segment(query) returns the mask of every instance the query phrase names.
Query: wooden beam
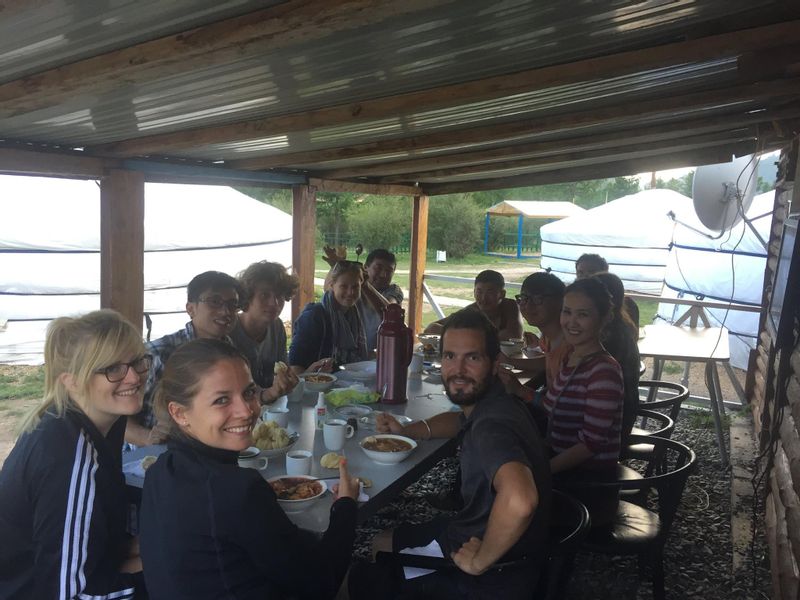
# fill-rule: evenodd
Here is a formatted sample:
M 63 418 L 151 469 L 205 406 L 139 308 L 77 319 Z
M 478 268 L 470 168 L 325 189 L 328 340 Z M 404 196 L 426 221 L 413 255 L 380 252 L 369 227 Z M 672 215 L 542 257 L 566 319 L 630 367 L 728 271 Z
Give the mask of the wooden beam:
M 101 180 L 100 209 L 101 285 L 101 307 L 115 309 L 141 331 L 143 323 L 144 278 L 143 274 L 144 240 L 144 176 L 141 172 L 114 169 L 107 171 Z
M 294 273 L 299 277 L 300 285 L 296 295 L 292 300 L 292 323 L 296 320 L 303 308 L 309 303 L 314 301 L 315 252 L 316 224 L 316 189 L 311 186 L 299 185 L 292 188 L 293 195 L 292 256 L 292 264 Z
M 135 87 L 145 85 L 155 80 L 253 57 L 267 56 L 276 50 L 325 38 L 333 35 L 392 20 L 405 15 L 452 3 L 454 0 L 406 0 L 402 2 L 383 2 L 376 0 L 293 0 L 253 12 L 100 55 L 22 78 L 0 85 L 0 119 L 62 104 L 64 97 L 85 95 L 93 98 L 117 90 L 120 86 Z
M 415 196 L 421 193 L 420 188 L 412 185 L 392 185 L 376 183 L 377 184 L 344 181 L 340 181 L 329 179 L 309 178 L 309 184 L 317 188 L 317 191 L 324 192 L 344 192 L 364 194 L 396 196 L 396 195 Z
M 87 178 L 100 179 L 107 168 L 116 167 L 117 161 L 79 155 L 32 151 L 7 148 L 0 148 L 0 172 L 8 174 L 40 176 L 55 176 L 65 178 Z
M 423 185 L 428 182 L 466 175 L 488 174 L 493 177 L 503 176 L 502 171 L 512 171 L 524 168 L 534 172 L 568 167 L 573 168 L 595 164 L 674 153 L 705 148 L 728 146 L 745 141 L 751 141 L 754 152 L 757 147 L 757 132 L 753 129 L 744 129 L 731 132 L 723 132 L 707 135 L 686 137 L 676 140 L 665 141 L 658 144 L 650 142 L 623 145 L 618 147 L 576 152 L 554 153 L 542 158 L 530 158 L 413 173 L 392 176 L 381 179 L 381 183 L 389 184 L 410 181 L 419 182 Z
M 690 113 L 727 106 L 734 110 L 738 102 L 740 111 L 746 108 L 765 108 L 760 103 L 766 99 L 800 96 L 800 78 L 748 84 L 634 102 L 620 102 L 611 106 L 558 115 L 552 115 L 509 122 L 439 132 L 324 149 L 267 156 L 231 162 L 230 167 L 240 169 L 260 169 L 284 166 L 312 165 L 327 161 L 357 159 L 401 152 L 416 152 L 420 150 L 451 147 L 462 149 L 464 145 L 525 139 L 534 135 L 562 131 L 573 131 L 580 128 L 601 125 L 624 125 L 634 119 L 649 118 L 668 118 L 673 121 L 681 115 L 694 118 Z
M 536 174 L 438 184 L 427 184 L 422 187 L 427 195 L 438 195 L 497 189 L 505 189 L 577 181 L 582 181 L 612 177 L 633 175 L 637 173 L 662 170 L 707 164 L 713 164 L 730 161 L 732 155 L 747 151 L 744 147 L 725 147 L 720 149 L 686 152 L 675 155 L 658 156 L 646 158 L 621 161 L 580 168 L 569 168 L 554 170 Z M 747 148 L 752 147 L 748 143 Z
M 608 133 L 561 138 L 552 140 L 517 144 L 482 149 L 477 151 L 437 154 L 427 157 L 401 161 L 371 162 L 366 165 L 319 171 L 322 176 L 333 179 L 344 179 L 360 177 L 378 177 L 477 164 L 485 164 L 510 158 L 545 156 L 553 152 L 613 148 L 627 143 L 654 142 L 754 125 L 764 125 L 772 129 L 771 122 L 800 118 L 800 105 L 778 110 L 772 109 L 756 113 L 736 113 L 640 128 L 627 128 Z
M 162 154 L 184 148 L 261 138 L 267 135 L 278 135 L 317 128 L 356 123 L 504 97 L 577 82 L 596 80 L 673 65 L 739 55 L 743 52 L 758 50 L 792 43 L 800 37 L 800 20 L 758 28 L 593 58 L 474 81 L 297 113 L 200 128 L 190 131 L 154 135 L 97 147 L 97 153 L 110 156 L 124 156 Z M 2 87 L 0 87 L 0 116 L 2 116 Z
M 410 254 L 409 297 L 408 311 L 409 317 L 409 327 L 415 336 L 423 330 L 422 323 L 423 295 L 423 278 L 426 266 L 428 223 L 429 197 L 422 195 L 414 197 L 412 201 L 412 221 Z

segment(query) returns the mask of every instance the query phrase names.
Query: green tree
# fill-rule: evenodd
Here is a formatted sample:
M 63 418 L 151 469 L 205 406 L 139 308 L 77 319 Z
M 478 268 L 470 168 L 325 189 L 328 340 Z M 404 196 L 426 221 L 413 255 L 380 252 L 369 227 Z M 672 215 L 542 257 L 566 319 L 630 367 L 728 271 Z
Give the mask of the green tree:
M 675 178 L 665 181 L 659 178 L 656 181 L 656 189 L 669 189 L 680 193 L 688 197 L 692 198 L 692 190 L 694 174 L 693 170 L 681 177 Z
M 377 248 L 391 249 L 399 244 L 410 235 L 411 221 L 411 206 L 407 197 L 369 197 L 361 202 L 356 203 L 350 208 L 347 218 L 350 239 L 356 243 L 361 243 L 367 252 Z
M 316 210 L 317 218 L 317 227 L 319 231 L 325 238 L 327 243 L 331 243 L 335 245 L 346 245 L 349 231 L 348 214 L 360 196 L 352 193 L 318 193 Z
M 429 212 L 428 247 L 432 250 L 445 250 L 452 258 L 461 258 L 479 249 L 481 245 L 481 227 L 485 213 L 485 209 L 477 205 L 473 199 L 466 194 L 460 194 L 431 198 Z

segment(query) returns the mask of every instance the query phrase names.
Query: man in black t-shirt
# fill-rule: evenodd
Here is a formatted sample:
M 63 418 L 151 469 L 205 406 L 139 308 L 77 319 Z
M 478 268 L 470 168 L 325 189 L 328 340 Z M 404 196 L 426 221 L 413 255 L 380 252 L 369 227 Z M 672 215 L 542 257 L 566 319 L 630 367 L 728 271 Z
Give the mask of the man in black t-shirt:
M 462 476 L 461 493 L 464 499 L 464 508 L 453 516 L 421 524 L 402 524 L 397 529 L 379 534 L 373 542 L 374 551 L 398 551 L 403 548 L 427 545 L 434 540 L 438 542 L 444 556 L 452 558 L 458 569 L 444 570 L 406 581 L 400 572 L 385 573 L 380 566 L 360 566 L 350 579 L 350 590 L 352 598 L 460 598 L 468 595 L 503 598 L 529 597 L 538 577 L 537 557 L 543 557 L 550 506 L 550 472 L 541 441 L 529 413 L 521 401 L 506 394 L 496 376 L 499 342 L 496 329 L 481 312 L 465 310 L 453 315 L 446 324 L 442 336 L 442 376 L 447 395 L 464 412 L 449 412 L 402 427 L 391 415 L 381 415 L 377 420 L 378 431 L 389 431 L 420 439 L 461 436 L 460 468 Z M 532 561 L 519 569 L 490 570 L 495 563 L 515 560 L 527 556 Z

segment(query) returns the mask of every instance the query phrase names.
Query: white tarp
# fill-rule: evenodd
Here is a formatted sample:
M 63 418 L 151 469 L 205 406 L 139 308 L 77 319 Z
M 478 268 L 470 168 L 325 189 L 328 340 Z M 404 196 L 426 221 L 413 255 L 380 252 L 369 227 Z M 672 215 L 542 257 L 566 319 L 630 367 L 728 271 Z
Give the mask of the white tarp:
M 671 211 L 681 215 L 692 211 L 692 200 L 670 189 L 647 190 L 612 201 L 577 215 L 541 227 L 542 249 L 541 265 L 569 283 L 575 276 L 575 260 L 584 253 L 597 253 L 609 262 L 609 270 L 622 279 L 626 290 L 659 295 L 662 289 L 674 224 L 666 214 Z
M 677 226 L 666 269 L 664 295 L 669 297 L 704 298 L 709 301 L 730 302 L 761 308 L 767 252 L 761 241 L 743 221 L 718 239 L 712 240 L 686 227 Z M 746 370 L 750 350 L 755 347 L 760 316 L 758 312 L 747 312 L 719 309 L 705 309 L 713 326 L 725 325 L 730 332 L 731 365 Z M 755 197 L 747 215 L 763 240 L 769 240 L 775 192 L 771 191 Z M 685 312 L 687 307 L 664 303 L 659 305 L 658 316 L 670 322 L 676 320 Z M 682 221 L 702 231 L 707 231 L 692 212 L 681 216 Z
M 0 175 L 0 195 L 2 210 L 0 222 L 0 323 L 7 322 L 0 332 L 0 363 L 40 363 L 46 323 L 54 317 L 84 313 L 99 307 L 100 266 L 99 243 L 99 189 L 98 182 Z M 148 183 L 145 187 L 145 205 L 144 308 L 153 318 L 152 338 L 177 330 L 188 320 L 184 310 L 186 300 L 185 287 L 192 277 L 205 270 L 218 270 L 234 275 L 253 262 L 267 259 L 291 266 L 292 216 L 228 187 Z

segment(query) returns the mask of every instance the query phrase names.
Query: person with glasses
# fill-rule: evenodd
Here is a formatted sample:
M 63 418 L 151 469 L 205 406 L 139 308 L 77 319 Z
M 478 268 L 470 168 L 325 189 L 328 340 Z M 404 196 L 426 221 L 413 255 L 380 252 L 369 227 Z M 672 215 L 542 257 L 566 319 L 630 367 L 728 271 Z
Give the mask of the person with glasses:
M 56 318 L 48 327 L 44 353 L 45 388 L 42 400 L 23 420 L 22 432 L 0 471 L 0 598 L 108 598 L 129 599 L 143 596 L 143 580 L 137 540 L 126 533 L 128 504 L 121 454 L 126 418 L 137 413 L 142 405 L 143 383 L 150 364 L 139 331 L 113 310 L 100 310 L 75 318 Z
M 484 270 L 476 276 L 473 289 L 475 302 L 465 308 L 470 309 L 479 309 L 498 330 L 500 341 L 521 338 L 523 333 L 523 325 L 519 309 L 516 302 L 510 298 L 506 298 L 505 281 L 502 274 L 493 270 Z M 425 334 L 442 334 L 447 317 L 430 324 L 425 330 Z
M 260 388 L 259 397 L 261 404 L 270 404 L 281 396 L 292 391 L 298 383 L 297 375 L 285 366 L 288 362 L 286 330 L 280 316 L 286 301 L 291 300 L 299 286 L 299 278 L 288 273 L 284 266 L 276 262 L 261 261 L 252 264 L 237 276 L 240 288 L 242 310 L 230 336 L 236 348 L 247 357 L 253 379 Z
M 194 277 L 188 284 L 186 310 L 191 319 L 184 328 L 176 332 L 146 343 L 147 352 L 152 356 L 152 364 L 148 374 L 144 390 L 144 402 L 141 412 L 133 418 L 128 420 L 125 441 L 136 446 L 143 446 L 159 442 L 164 432 L 154 431 L 157 421 L 153 408 L 154 392 L 168 358 L 179 346 L 193 339 L 218 339 L 234 344 L 229 336 L 236 323 L 239 306 L 239 286 L 237 281 L 229 275 L 218 271 L 207 271 Z
M 363 278 L 363 266 L 358 262 L 343 260 L 335 263 L 326 278 L 324 295 L 319 303 L 308 303 L 294 324 L 292 340 L 289 351 L 290 368 L 297 373 L 313 370 L 329 371 L 335 366 L 369 359 L 369 355 L 363 323 L 356 305 L 360 297 Z
M 525 353 L 528 358 L 512 358 L 504 355 L 500 360 L 522 370 L 532 378 L 528 385 L 522 386 L 514 375 L 507 371 L 502 371 L 500 375 L 506 385 L 507 390 L 530 402 L 534 400 L 537 389 L 555 377 L 560 367 L 560 361 L 567 347 L 563 344 L 563 334 L 560 324 L 560 315 L 565 285 L 557 276 L 546 272 L 537 272 L 527 277 L 523 282 L 520 293 L 515 297 L 522 315 L 528 324 L 537 328 L 541 332 L 538 336 L 529 331 L 524 334 L 526 344 Z M 545 375 L 544 381 L 540 375 Z

